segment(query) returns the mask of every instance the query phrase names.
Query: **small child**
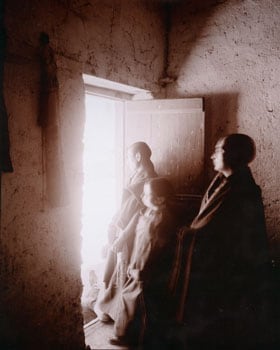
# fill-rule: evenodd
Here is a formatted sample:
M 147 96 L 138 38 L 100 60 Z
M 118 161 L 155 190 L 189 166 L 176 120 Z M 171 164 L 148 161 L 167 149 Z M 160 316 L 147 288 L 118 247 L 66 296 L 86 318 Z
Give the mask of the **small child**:
M 127 273 L 128 278 L 117 299 L 116 311 L 114 329 L 115 337 L 110 340 L 111 344 L 116 345 L 125 345 L 135 340 L 131 338 L 130 330 L 132 324 L 138 323 L 137 328 L 140 328 L 140 333 L 149 331 L 156 335 L 155 329 L 160 328 L 164 320 L 168 320 L 170 316 L 168 311 L 169 303 L 168 287 L 174 254 L 176 235 L 176 225 L 170 209 L 170 199 L 174 196 L 174 191 L 169 181 L 164 178 L 154 178 L 145 183 L 142 197 L 142 201 L 146 207 L 133 221 L 138 220 L 134 227 L 135 236 L 131 258 Z M 136 344 L 141 334 L 137 334 Z

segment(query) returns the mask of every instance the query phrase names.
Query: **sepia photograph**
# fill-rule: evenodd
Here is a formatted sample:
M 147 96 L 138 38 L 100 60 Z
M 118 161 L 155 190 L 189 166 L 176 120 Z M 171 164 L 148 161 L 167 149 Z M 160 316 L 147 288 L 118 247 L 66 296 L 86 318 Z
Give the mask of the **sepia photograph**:
M 0 350 L 280 350 L 280 153 L 278 149 L 280 130 L 280 0 L 0 0 L 0 324 Z

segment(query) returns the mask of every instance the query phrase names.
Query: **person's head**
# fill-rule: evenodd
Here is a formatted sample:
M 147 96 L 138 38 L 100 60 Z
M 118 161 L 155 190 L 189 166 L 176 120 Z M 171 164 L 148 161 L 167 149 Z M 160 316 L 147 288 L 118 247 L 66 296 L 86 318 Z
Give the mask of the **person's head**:
M 145 183 L 142 196 L 142 201 L 146 207 L 156 210 L 168 203 L 170 199 L 174 196 L 174 189 L 170 182 L 165 178 L 159 177 L 148 180 L 146 183 Z
M 152 154 L 150 147 L 144 142 L 138 142 L 134 143 L 128 148 L 127 153 L 127 157 L 129 168 L 133 171 L 137 169 L 141 166 L 145 167 L 151 164 L 151 162 L 150 158 Z
M 247 135 L 243 134 L 230 134 L 218 140 L 218 141 L 215 147 L 215 150 L 211 157 L 215 170 L 222 173 L 226 176 L 228 176 L 232 173 L 241 168 L 248 165 L 253 160 L 255 156 L 256 150 L 255 144 L 252 138 Z

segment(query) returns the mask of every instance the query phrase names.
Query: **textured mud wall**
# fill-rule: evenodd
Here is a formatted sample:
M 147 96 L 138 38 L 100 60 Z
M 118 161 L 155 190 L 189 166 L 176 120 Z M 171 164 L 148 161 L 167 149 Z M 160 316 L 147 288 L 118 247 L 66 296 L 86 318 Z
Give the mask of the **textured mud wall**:
M 9 119 L 11 150 L 14 173 L 2 175 L 2 197 L 1 242 L 3 262 L 1 266 L 1 303 L 5 306 L 1 313 L 1 348 L 40 349 L 84 349 L 84 341 L 80 308 L 81 283 L 80 279 L 81 219 L 82 187 L 83 180 L 82 167 L 84 108 L 84 93 L 81 73 L 86 73 L 159 92 L 157 82 L 162 74 L 164 45 L 159 4 L 142 1 L 83 1 L 62 1 L 36 0 L 24 1 L 8 0 L 6 4 L 5 22 L 8 44 L 5 66 L 5 97 Z M 59 84 L 61 140 L 66 184 L 69 196 L 68 204 L 53 209 L 42 199 L 44 182 L 42 174 L 42 144 L 41 129 L 36 125 L 39 95 L 39 81 L 40 73 L 38 53 L 39 34 L 43 31 L 49 34 L 50 43 L 56 54 Z
M 280 133 L 280 107 L 279 103 L 280 85 L 279 79 L 280 73 L 280 29 L 279 25 L 280 15 L 280 4 L 278 0 L 248 0 L 240 1 L 236 0 L 220 1 L 190 1 L 173 9 L 169 42 L 169 76 L 178 78 L 176 82 L 168 86 L 168 97 L 177 96 L 192 97 L 205 96 L 206 126 L 206 159 L 210 176 L 212 165 L 209 158 L 217 138 L 227 133 L 238 132 L 247 133 L 253 137 L 257 145 L 257 156 L 252 165 L 256 180 L 262 187 L 267 219 L 268 232 L 271 244 L 272 256 L 280 256 L 279 242 L 280 238 L 279 228 L 280 224 L 279 214 L 280 210 L 279 185 L 280 169 L 279 137 Z

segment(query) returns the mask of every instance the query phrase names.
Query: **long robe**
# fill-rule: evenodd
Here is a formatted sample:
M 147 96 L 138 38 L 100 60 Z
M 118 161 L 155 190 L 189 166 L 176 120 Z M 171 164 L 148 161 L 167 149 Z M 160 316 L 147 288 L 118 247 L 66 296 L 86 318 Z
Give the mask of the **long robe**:
M 181 251 L 178 256 L 181 260 L 181 276 L 177 278 L 177 286 L 180 291 L 177 295 L 180 301 L 178 308 L 179 319 L 182 323 L 181 335 L 186 343 L 186 349 L 255 349 L 264 345 L 267 339 L 265 328 L 270 316 L 268 297 L 269 292 L 270 274 L 269 257 L 263 206 L 260 188 L 256 184 L 249 168 L 244 167 L 226 179 L 221 173 L 216 176 L 210 185 L 203 199 L 199 213 L 192 223 L 190 228 L 185 230 L 185 235 L 181 242 Z
M 157 176 L 152 165 L 146 167 L 146 168 L 136 172 L 130 180 L 128 186 L 123 189 L 122 203 L 118 212 L 117 212 L 109 226 L 109 244 L 113 244 L 116 239 L 123 238 L 123 244 L 117 253 L 110 249 L 108 252 L 104 274 L 105 289 L 102 294 L 100 294 L 96 305 L 96 309 L 111 316 L 111 318 L 114 313 L 115 296 L 119 288 L 122 288 L 127 278 L 126 272 L 129 263 L 134 240 L 135 230 L 132 226 L 137 223 L 131 219 L 144 208 L 141 198 L 145 182 L 149 179 Z
M 140 213 L 137 220 L 137 224 L 135 228 L 135 238 L 134 245 L 128 271 L 131 275 L 118 295 L 116 302 L 115 315 L 112 316 L 115 321 L 114 328 L 115 334 L 119 336 L 130 336 L 134 335 L 128 332 L 132 322 L 137 322 L 138 333 L 137 336 L 140 337 L 145 333 L 146 343 L 157 343 L 162 337 L 163 328 L 169 321 L 173 310 L 171 307 L 171 299 L 169 291 L 169 284 L 174 257 L 176 237 L 176 223 L 173 216 L 166 207 L 163 210 Z M 142 323 L 145 319 L 145 325 Z

